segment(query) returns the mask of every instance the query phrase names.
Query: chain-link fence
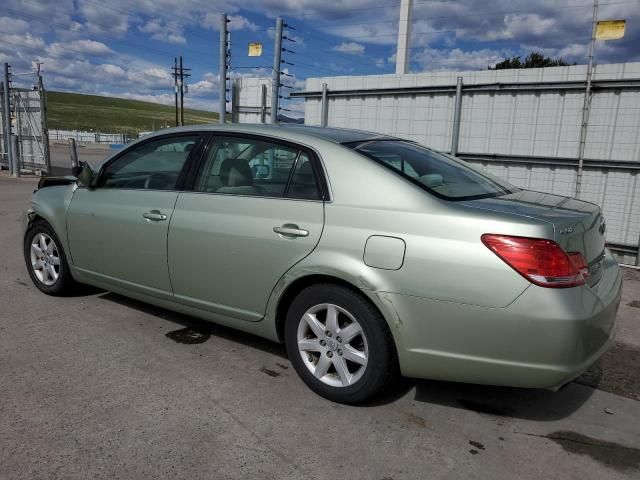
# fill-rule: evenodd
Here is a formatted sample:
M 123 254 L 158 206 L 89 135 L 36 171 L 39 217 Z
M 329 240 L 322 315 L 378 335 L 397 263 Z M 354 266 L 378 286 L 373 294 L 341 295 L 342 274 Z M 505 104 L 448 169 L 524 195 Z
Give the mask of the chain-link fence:
M 97 132 L 91 131 L 68 130 L 61 130 L 53 129 L 48 131 L 50 140 L 61 141 L 68 141 L 68 139 L 73 139 L 79 143 L 117 144 L 125 144 L 128 140 L 127 135 L 123 133 Z

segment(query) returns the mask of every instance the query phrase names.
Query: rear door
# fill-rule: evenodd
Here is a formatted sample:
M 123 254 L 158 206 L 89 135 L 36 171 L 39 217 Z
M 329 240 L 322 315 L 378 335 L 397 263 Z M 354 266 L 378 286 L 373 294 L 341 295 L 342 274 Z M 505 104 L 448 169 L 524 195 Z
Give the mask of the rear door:
M 273 288 L 283 274 L 312 251 L 319 241 L 323 226 L 323 188 L 318 175 L 319 165 L 312 152 L 298 146 L 260 137 L 220 136 L 212 139 L 193 182 L 193 191 L 179 194 L 169 230 L 168 256 L 171 279 L 176 300 L 226 316 L 251 321 L 259 321 L 264 315 L 267 302 Z
M 130 148 L 104 166 L 94 189 L 78 188 L 74 194 L 68 213 L 67 221 L 71 258 L 82 276 L 150 295 L 171 297 L 172 293 L 167 266 L 167 232 L 180 187 L 190 163 L 200 150 L 200 136 L 195 134 L 182 134 L 153 138 Z

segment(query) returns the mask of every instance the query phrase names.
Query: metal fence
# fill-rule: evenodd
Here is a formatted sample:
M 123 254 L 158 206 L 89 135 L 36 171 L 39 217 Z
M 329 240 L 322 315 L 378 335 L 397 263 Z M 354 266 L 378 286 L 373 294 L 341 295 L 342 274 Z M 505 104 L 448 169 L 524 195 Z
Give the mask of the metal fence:
M 568 196 L 575 195 L 578 172 L 578 155 L 586 79 L 586 65 L 535 69 L 422 73 L 418 74 L 315 78 L 307 79 L 306 91 L 290 95 L 305 99 L 305 123 L 367 130 L 412 139 L 430 147 L 449 152 L 453 150 L 461 157 L 507 179 L 518 186 Z M 610 246 L 622 263 L 639 263 L 640 222 L 640 62 L 595 66 L 586 140 L 582 183 L 579 198 L 600 204 L 607 219 Z
M 45 93 L 41 78 L 38 78 L 38 83 L 31 88 L 22 88 L 11 85 L 8 79 L 0 86 L 0 142 L 0 168 L 6 168 L 16 175 L 25 172 L 40 174 L 41 173 L 47 174 L 50 170 L 50 166 L 48 132 L 46 126 L 46 108 Z M 11 163 L 9 151 L 13 152 L 14 164 Z M 10 126 L 10 135 L 7 135 L 7 126 Z M 8 94 L 5 96 L 5 89 L 8 85 Z M 4 76 L 8 76 L 8 71 L 6 67 Z
M 89 131 L 67 130 L 53 130 L 49 130 L 49 140 L 55 140 L 68 141 L 68 139 L 73 139 L 79 143 L 119 144 L 125 144 L 128 140 L 126 133 L 110 133 Z
M 270 123 L 271 119 L 270 115 L 271 109 L 271 85 L 272 81 L 270 78 L 250 77 L 241 77 L 234 80 L 232 87 L 232 117 L 234 122 L 245 123 Z

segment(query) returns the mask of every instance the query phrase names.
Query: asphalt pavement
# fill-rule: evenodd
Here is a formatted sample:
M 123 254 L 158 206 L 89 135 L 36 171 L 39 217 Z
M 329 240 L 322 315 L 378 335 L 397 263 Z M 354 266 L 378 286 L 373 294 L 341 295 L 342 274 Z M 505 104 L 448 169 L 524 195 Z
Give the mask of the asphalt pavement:
M 356 407 L 335 404 L 315 395 L 299 380 L 280 345 L 102 291 L 86 290 L 67 298 L 48 297 L 32 286 L 22 257 L 20 214 L 36 184 L 36 179 L 12 179 L 0 173 L 0 479 L 114 478 L 263 479 L 388 479 L 604 479 L 640 478 L 640 381 L 638 374 L 640 343 L 640 273 L 626 269 L 625 291 L 619 318 L 618 346 L 591 373 L 557 392 L 407 380 L 374 404 Z

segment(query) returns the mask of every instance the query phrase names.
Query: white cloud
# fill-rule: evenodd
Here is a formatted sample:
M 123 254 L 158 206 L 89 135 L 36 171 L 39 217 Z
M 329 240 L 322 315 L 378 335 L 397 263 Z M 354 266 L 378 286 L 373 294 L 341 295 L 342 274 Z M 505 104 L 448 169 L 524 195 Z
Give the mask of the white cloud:
M 113 51 L 107 45 L 101 42 L 86 39 L 84 40 L 79 40 L 63 43 L 53 43 L 47 46 L 45 50 L 47 54 L 55 57 L 72 56 L 80 54 L 84 54 L 96 56 L 112 55 Z
M 458 71 L 463 70 L 486 70 L 488 66 L 492 65 L 504 59 L 510 53 L 489 49 L 483 49 L 471 51 L 464 51 L 458 48 L 448 51 L 426 48 L 426 49 L 414 55 L 411 59 L 421 65 L 423 69 L 427 71 L 442 70 Z
M 229 31 L 248 30 L 255 32 L 260 31 L 260 26 L 241 15 L 229 15 L 227 27 Z M 202 26 L 219 32 L 221 22 L 220 13 L 207 12 L 204 16 L 202 22 Z
M 335 47 L 331 50 L 338 52 L 351 55 L 363 55 L 365 51 L 364 45 L 354 42 L 343 42 Z
M 504 16 L 502 23 L 495 25 L 495 28 L 490 29 L 483 33 L 479 34 L 473 29 L 460 29 L 456 32 L 461 36 L 465 36 L 467 33 L 472 37 L 491 41 L 495 40 L 514 39 L 526 36 L 529 37 L 540 37 L 549 33 L 557 29 L 556 19 L 552 18 L 543 18 L 541 15 L 525 13 L 527 14 L 509 14 Z
M 182 32 L 182 27 L 174 22 L 166 22 L 160 18 L 155 18 L 146 22 L 145 24 L 138 26 L 138 30 L 144 33 L 149 34 L 152 39 L 173 44 L 186 44 L 186 39 Z
M 84 18 L 87 31 L 99 35 L 107 35 L 115 37 L 121 37 L 128 31 L 129 25 L 129 15 L 127 11 L 106 3 L 90 2 L 86 0 L 81 0 L 80 7 L 80 12 Z
M 108 76 L 113 79 L 116 78 L 125 78 L 126 74 L 125 70 L 119 66 L 111 64 L 103 64 L 99 66 L 98 65 L 98 69 Z
M 231 15 L 229 18 L 229 30 L 246 30 L 257 31 L 261 28 L 253 22 L 252 22 L 245 17 L 238 15 Z
M 6 17 L 0 17 L 0 32 L 7 34 L 21 34 L 26 33 L 30 31 L 29 24 L 25 21 L 21 19 L 12 18 Z
M 41 37 L 33 35 L 29 33 L 21 34 L 6 34 L 0 31 L 0 51 L 4 51 L 10 57 L 12 65 L 22 65 L 26 63 L 26 58 L 34 58 L 45 49 L 46 43 Z

